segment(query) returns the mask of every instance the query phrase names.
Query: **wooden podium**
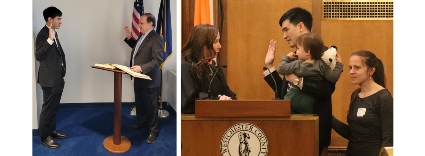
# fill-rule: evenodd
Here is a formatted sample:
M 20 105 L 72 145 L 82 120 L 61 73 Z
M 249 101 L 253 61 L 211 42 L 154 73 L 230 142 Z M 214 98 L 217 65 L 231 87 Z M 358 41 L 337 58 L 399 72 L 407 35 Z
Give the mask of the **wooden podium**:
M 131 146 L 131 143 L 129 139 L 124 136 L 121 135 L 121 121 L 122 104 L 121 99 L 122 101 L 122 74 L 126 72 L 120 70 L 114 69 L 104 68 L 96 66 L 92 66 L 92 68 L 94 68 L 114 72 L 114 130 L 113 135 L 106 138 L 103 143 L 104 147 L 109 151 L 113 153 L 123 153 L 129 150 Z
M 210 156 L 224 155 L 229 156 L 246 154 L 251 155 L 290 156 L 318 156 L 318 116 L 308 115 L 290 115 L 290 101 L 286 100 L 231 100 L 227 101 L 221 100 L 200 100 L 195 103 L 196 114 L 181 114 L 181 130 L 182 156 L 201 155 L 205 156 L 212 155 Z

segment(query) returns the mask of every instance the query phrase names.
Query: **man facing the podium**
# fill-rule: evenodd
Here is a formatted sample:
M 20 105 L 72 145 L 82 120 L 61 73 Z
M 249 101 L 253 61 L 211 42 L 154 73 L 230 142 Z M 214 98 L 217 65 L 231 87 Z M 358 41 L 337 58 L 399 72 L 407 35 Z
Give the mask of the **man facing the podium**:
M 138 78 L 134 78 L 134 88 L 137 124 L 128 126 L 130 130 L 140 128 L 144 129 L 149 127 L 149 135 L 146 141 L 149 144 L 153 143 L 156 139 L 158 132 L 157 124 L 158 120 L 158 98 L 160 90 L 161 74 L 160 65 L 163 61 L 164 45 L 162 37 L 153 30 L 155 26 L 155 17 L 150 13 L 141 14 L 139 26 L 140 30 L 140 35 L 136 41 L 131 37 L 131 33 L 128 26 L 124 26 L 126 37 L 124 41 L 132 48 L 130 66 L 132 71 L 148 75 L 152 80 Z
M 41 29 L 37 35 L 36 42 L 36 49 L 35 56 L 36 60 L 40 62 L 37 81 L 43 89 L 43 102 L 38 129 L 38 133 L 42 144 L 49 148 L 59 148 L 61 145 L 52 138 L 65 138 L 67 134 L 58 132 L 56 129 L 56 114 L 58 106 L 59 106 L 65 83 L 64 78 L 66 71 L 65 55 L 56 32 L 55 29 L 59 29 L 61 25 L 62 12 L 54 6 L 46 8 L 43 12 L 43 15 L 46 22 L 45 26 Z

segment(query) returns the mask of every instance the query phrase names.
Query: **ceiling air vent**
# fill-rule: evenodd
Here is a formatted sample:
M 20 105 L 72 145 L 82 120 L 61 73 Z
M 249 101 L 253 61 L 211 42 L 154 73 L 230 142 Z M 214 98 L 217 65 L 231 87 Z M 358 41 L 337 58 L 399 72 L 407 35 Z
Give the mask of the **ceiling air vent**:
M 393 20 L 393 0 L 379 0 L 371 1 L 373 0 L 368 1 L 360 0 L 356 1 L 352 0 L 323 0 L 323 19 L 347 20 Z

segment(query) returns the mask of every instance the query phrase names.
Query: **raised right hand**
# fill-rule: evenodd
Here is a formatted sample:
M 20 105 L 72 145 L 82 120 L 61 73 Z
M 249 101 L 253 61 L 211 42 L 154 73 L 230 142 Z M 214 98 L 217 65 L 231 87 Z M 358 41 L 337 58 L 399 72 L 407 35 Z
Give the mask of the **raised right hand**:
M 273 64 L 275 57 L 275 50 L 276 52 L 275 45 L 276 41 L 275 41 L 272 39 L 269 44 L 268 51 L 265 58 L 265 63 L 268 68 L 272 67 L 273 65 Z
M 129 26 L 125 26 L 124 28 L 125 30 L 125 34 L 127 39 L 131 38 L 131 33 L 128 27 Z

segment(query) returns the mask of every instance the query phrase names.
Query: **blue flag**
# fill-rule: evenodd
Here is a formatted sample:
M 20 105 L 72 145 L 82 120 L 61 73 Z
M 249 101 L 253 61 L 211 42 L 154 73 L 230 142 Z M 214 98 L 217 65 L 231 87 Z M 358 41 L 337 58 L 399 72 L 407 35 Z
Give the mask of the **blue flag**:
M 161 65 L 161 66 L 165 63 L 168 58 L 172 53 L 172 33 L 171 24 L 170 5 L 170 1 L 168 0 L 161 0 L 160 8 L 159 9 L 157 25 L 156 32 L 162 36 L 164 40 L 164 50 L 163 61 Z

